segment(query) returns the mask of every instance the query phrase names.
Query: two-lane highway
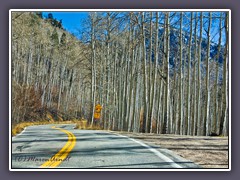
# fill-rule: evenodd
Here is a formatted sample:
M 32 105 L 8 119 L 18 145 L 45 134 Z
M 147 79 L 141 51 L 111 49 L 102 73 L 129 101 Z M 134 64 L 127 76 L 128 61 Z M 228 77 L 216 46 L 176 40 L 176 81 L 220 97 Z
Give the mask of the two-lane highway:
M 141 141 L 104 131 L 86 130 L 75 130 L 73 125 L 43 125 L 39 126 L 32 126 L 28 127 L 19 135 L 12 138 L 12 169 L 17 169 L 21 168 L 25 169 L 30 168 L 77 168 L 82 169 L 86 168 L 90 169 L 101 168 L 120 168 L 118 169 L 128 168 L 132 169 L 139 168 L 199 168 L 201 167 L 176 155 L 159 147 L 151 147 Z

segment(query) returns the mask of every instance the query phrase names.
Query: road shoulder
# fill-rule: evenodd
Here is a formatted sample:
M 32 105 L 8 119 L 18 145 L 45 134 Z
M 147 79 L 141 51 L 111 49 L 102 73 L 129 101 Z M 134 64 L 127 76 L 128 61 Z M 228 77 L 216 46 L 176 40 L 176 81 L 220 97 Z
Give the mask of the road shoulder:
M 159 149 L 163 153 L 170 154 L 173 152 L 178 155 L 179 158 L 183 158 L 195 163 L 199 165 L 203 168 L 218 168 L 223 169 L 228 168 L 228 137 L 216 137 L 194 136 L 189 136 L 171 135 L 165 134 L 167 135 L 161 135 L 141 133 L 132 133 L 126 132 L 114 131 L 114 133 L 120 134 L 131 138 L 138 139 L 149 145 Z

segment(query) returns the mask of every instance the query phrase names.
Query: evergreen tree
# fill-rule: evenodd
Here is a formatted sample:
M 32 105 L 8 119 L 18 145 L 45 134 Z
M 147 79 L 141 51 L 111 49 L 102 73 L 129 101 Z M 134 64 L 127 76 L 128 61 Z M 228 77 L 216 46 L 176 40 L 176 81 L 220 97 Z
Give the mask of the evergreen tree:
M 59 44 L 59 40 L 58 35 L 56 28 L 55 28 L 51 36 L 52 42 L 54 46 Z
M 60 44 L 63 46 L 67 45 L 66 44 L 66 34 L 64 32 L 61 37 Z
M 41 18 L 43 18 L 43 13 L 41 12 L 36 12 L 36 15 Z
M 48 14 L 48 19 L 52 20 L 53 18 L 53 14 L 51 13 Z
M 58 23 L 57 27 L 61 29 L 63 29 L 62 22 L 62 18 Z

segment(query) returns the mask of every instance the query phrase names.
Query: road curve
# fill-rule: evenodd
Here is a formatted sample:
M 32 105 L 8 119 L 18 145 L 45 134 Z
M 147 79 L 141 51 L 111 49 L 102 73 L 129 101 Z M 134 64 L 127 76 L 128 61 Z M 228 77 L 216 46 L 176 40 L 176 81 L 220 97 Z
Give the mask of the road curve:
M 67 125 L 43 125 L 27 127 L 20 135 L 12 138 L 12 146 L 11 169 L 26 169 L 31 168 L 35 169 L 42 168 L 68 168 L 84 169 L 109 168 L 126 169 L 124 168 L 135 169 L 142 168 L 156 169 L 189 168 L 199 168 L 201 167 L 189 161 L 184 159 L 165 149 L 161 149 L 159 146 L 153 147 L 146 144 L 141 141 L 133 139 L 120 135 L 105 131 L 85 130 L 75 130 L 73 125 Z
M 60 130 L 68 135 L 68 140 L 67 142 L 62 149 L 58 151 L 55 155 L 50 158 L 44 163 L 39 167 L 42 168 L 54 168 L 59 166 L 65 160 L 66 160 L 69 155 L 69 154 L 75 146 L 76 142 L 76 138 L 74 134 L 69 131 L 65 130 L 61 128 L 58 128 L 54 126 L 53 125 L 52 129 Z

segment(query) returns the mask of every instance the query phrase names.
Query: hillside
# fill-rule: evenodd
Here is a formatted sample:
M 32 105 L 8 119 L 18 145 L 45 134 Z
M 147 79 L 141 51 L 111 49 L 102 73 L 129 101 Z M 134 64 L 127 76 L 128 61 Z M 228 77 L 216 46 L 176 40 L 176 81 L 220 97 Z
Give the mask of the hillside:
M 71 99 L 72 101 L 78 99 L 80 95 L 72 92 L 72 88 L 79 87 L 79 83 L 82 79 L 81 74 L 88 74 L 90 70 L 83 64 L 86 64 L 86 58 L 81 55 L 88 48 L 73 36 L 61 28 L 53 26 L 49 19 L 43 19 L 31 12 L 14 12 L 12 15 L 12 90 L 12 104 L 14 105 L 12 111 L 12 124 L 27 121 L 36 121 L 49 119 L 52 119 L 48 117 L 52 117 L 56 120 L 66 120 L 79 112 L 72 108 L 75 107 L 77 102 L 69 104 L 65 102 L 66 97 Z

